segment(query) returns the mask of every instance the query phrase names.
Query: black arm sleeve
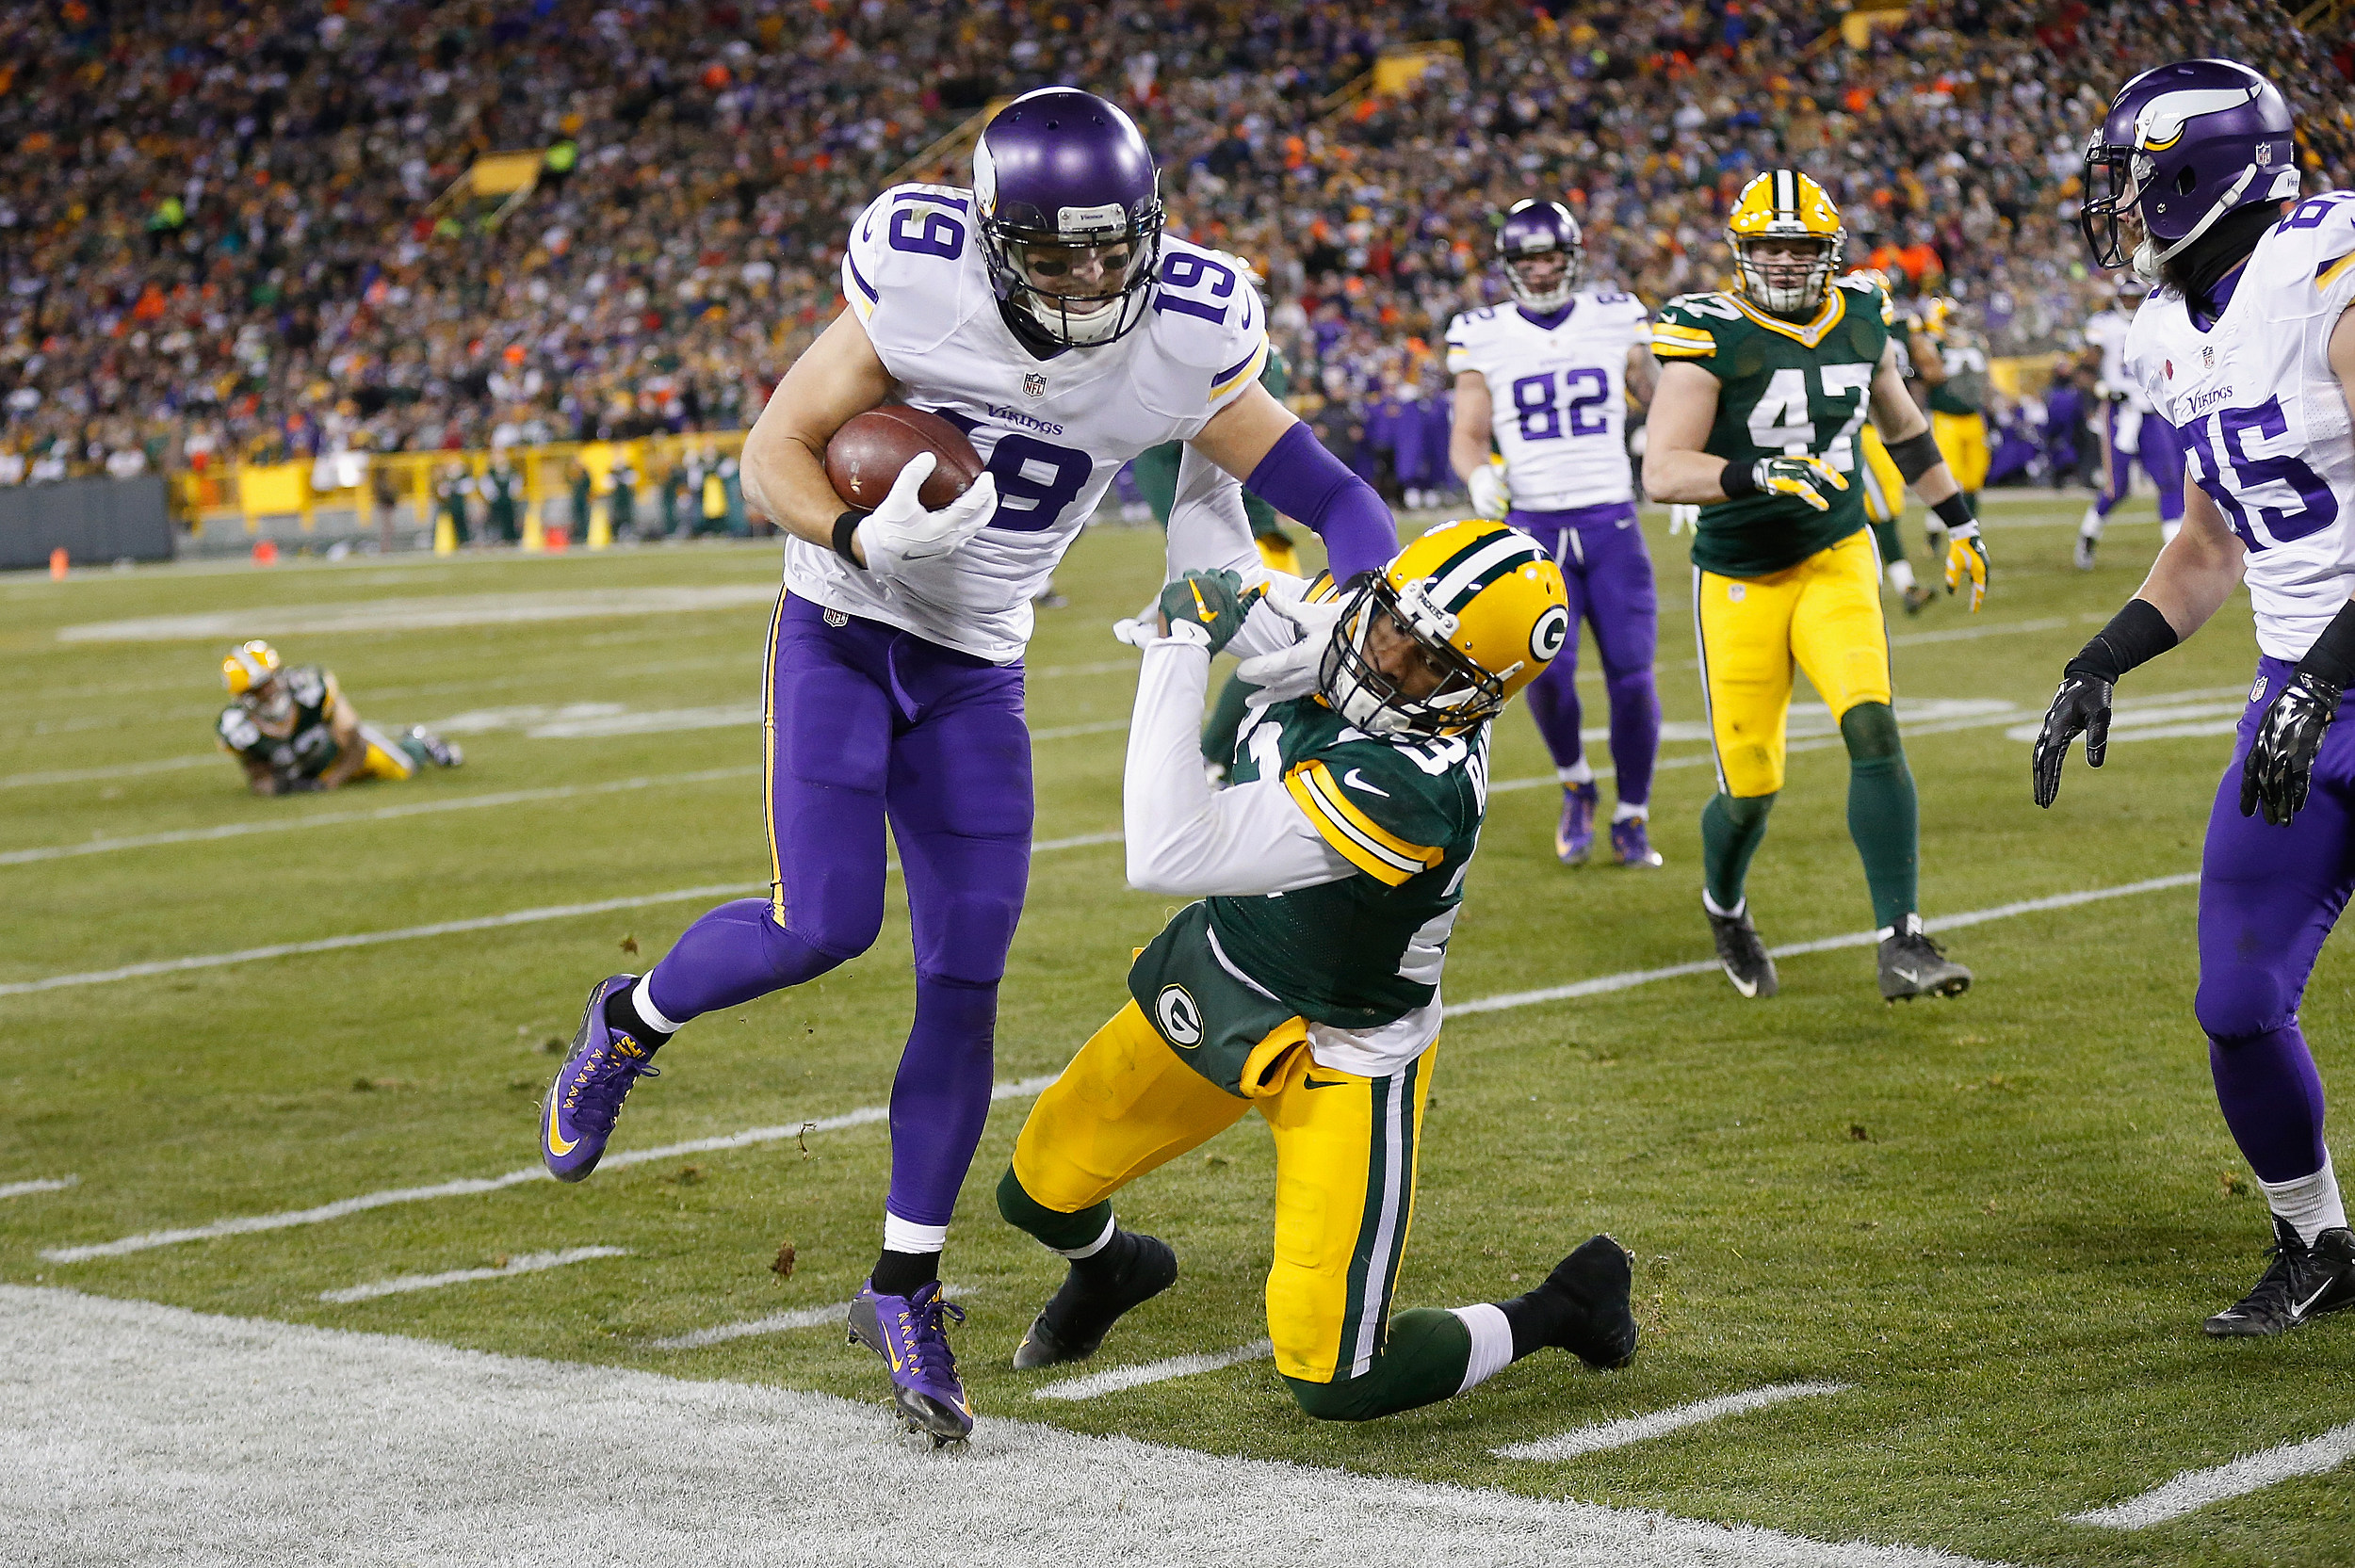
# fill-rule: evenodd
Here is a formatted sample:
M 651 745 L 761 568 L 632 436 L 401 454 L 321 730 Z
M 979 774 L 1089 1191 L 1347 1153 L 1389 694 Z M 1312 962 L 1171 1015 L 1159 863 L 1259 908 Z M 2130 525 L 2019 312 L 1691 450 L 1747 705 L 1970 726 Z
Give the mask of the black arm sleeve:
M 1930 432 L 1926 428 L 1915 436 L 1900 442 L 1887 444 L 1888 453 L 1907 483 L 1914 482 L 1943 460 Z
M 2355 600 L 2341 607 L 2298 663 L 2298 670 L 2319 676 L 2344 690 L 2355 684 Z
M 2131 670 L 2173 648 L 2181 639 L 2157 607 L 2145 599 L 2132 599 L 2099 634 L 2095 636 L 2065 668 L 2064 674 L 2091 674 L 2111 684 Z

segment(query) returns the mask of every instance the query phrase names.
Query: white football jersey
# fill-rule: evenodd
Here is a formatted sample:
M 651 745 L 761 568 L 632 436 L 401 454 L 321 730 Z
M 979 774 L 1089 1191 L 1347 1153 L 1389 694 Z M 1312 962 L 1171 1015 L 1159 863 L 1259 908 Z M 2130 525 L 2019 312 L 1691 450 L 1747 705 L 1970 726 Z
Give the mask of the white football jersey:
M 989 525 L 957 553 L 908 566 L 887 582 L 844 561 L 829 548 L 794 538 L 786 543 L 785 578 L 789 590 L 831 608 L 894 625 L 996 664 L 1020 656 L 1033 627 L 1031 605 L 1121 465 L 1147 447 L 1197 435 L 1212 416 L 1256 383 L 1268 353 L 1265 307 L 1232 258 L 1165 235 L 1153 303 L 1140 327 L 1105 347 L 1069 348 L 1048 360 L 1033 357 L 1002 319 L 974 229 L 969 190 L 911 184 L 885 191 L 855 223 L 842 267 L 842 290 L 906 403 L 942 415 L 964 429 L 995 479 L 1000 500 Z
M 2152 412 L 2150 401 L 2125 366 L 2126 340 L 2140 311 L 2131 313 L 2112 307 L 2088 318 L 2083 330 L 2086 342 L 2101 351 L 2100 385 L 2109 391 L 2125 394 L 2126 405 L 2138 413 Z M 2134 450 L 2132 443 L 2124 443 L 2121 449 Z
M 2220 316 L 2204 331 L 2195 325 L 2184 299 L 2168 293 L 2139 309 L 2126 348 L 2127 366 L 2157 412 L 2180 429 L 2190 478 L 2212 497 L 2248 548 L 2246 575 L 2262 651 L 2283 660 L 2298 661 L 2355 590 L 2355 437 L 2344 394 L 2328 363 L 2328 341 L 2340 317 L 2355 301 L 2355 191 L 2341 190 L 2308 199 L 2259 241 Z
M 1499 304 L 1455 316 L 1447 331 L 1449 373 L 1478 371 L 1491 396 L 1493 435 L 1503 458 L 1513 507 L 1532 510 L 1558 510 L 1635 499 L 1626 444 L 1625 372 L 1629 347 L 1650 342 L 1648 313 L 1641 301 L 1627 294 L 1582 290 L 1573 296 L 1567 316 L 1553 328 L 1542 327 L 1515 304 Z

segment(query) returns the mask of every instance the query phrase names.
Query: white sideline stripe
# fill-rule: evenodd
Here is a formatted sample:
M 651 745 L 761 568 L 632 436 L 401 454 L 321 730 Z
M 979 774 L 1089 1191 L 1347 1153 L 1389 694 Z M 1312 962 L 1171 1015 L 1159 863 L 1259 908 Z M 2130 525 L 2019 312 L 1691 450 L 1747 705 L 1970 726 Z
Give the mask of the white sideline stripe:
M 1537 1462 L 1557 1462 L 1648 1440 L 1676 1431 L 1800 1398 L 1839 1394 L 1854 1386 L 1847 1383 L 1805 1382 L 1772 1385 L 1735 1394 L 1716 1397 L 1641 1415 L 1579 1428 L 1553 1437 L 1493 1448 L 1489 1451 L 1501 1458 Z
M 181 1243 L 328 1222 L 381 1207 L 489 1192 L 552 1178 L 542 1164 L 490 1178 L 461 1178 L 423 1187 L 380 1190 L 305 1209 L 228 1219 L 198 1226 L 147 1233 L 107 1242 L 43 1250 L 41 1255 L 49 1262 L 67 1263 L 128 1254 Z M 825 1118 L 608 1154 L 599 1163 L 600 1172 L 693 1155 L 732 1150 L 887 1122 L 888 1106 L 869 1106 Z M 1049 1075 L 993 1085 L 991 1102 L 1034 1097 L 1054 1080 Z
M 544 787 L 439 799 L 361 810 L 323 813 L 304 816 L 249 821 L 63 845 L 36 847 L 0 852 L 0 865 L 23 865 L 117 851 L 225 839 L 340 824 L 394 820 L 415 816 L 635 791 L 741 778 L 760 774 L 764 769 L 756 764 L 593 784 Z
M 0 996 L 31 994 L 295 956 L 533 924 L 669 903 L 767 892 L 769 882 L 713 885 L 568 905 L 553 906 L 376 932 L 354 933 L 214 954 L 148 962 L 109 970 L 46 977 L 34 980 L 0 983 Z M 1105 832 L 1042 841 L 1031 846 L 1033 854 L 1119 842 L 1120 833 Z M 887 865 L 886 871 L 897 871 L 897 862 Z
M 546 1253 L 513 1254 L 503 1267 L 480 1268 L 420 1275 L 406 1275 L 320 1293 L 319 1300 L 343 1305 L 384 1297 L 546 1270 L 593 1259 L 629 1255 L 625 1249 L 593 1246 Z
M 17 1197 L 67 1189 L 78 1185 L 79 1175 L 69 1174 L 58 1178 L 27 1180 L 0 1186 L 0 1200 L 12 1199 Z
M 0 1287 L 0 1445 L 24 1462 L 0 1466 L 0 1556 L 14 1561 L 165 1565 L 283 1562 L 368 1568 L 390 1560 L 422 1568 L 495 1568 L 594 1556 L 638 1568 L 698 1568 L 756 1560 L 818 1563 L 945 1562 L 990 1568 L 1064 1562 L 1186 1563 L 1201 1568 L 1375 1568 L 1468 1562 L 1522 1568 L 1984 1568 L 1920 1546 L 1818 1543 L 1782 1532 L 1472 1487 L 1395 1480 L 1330 1467 L 1215 1455 L 988 1414 L 965 1450 L 917 1459 L 877 1400 L 465 1350 L 413 1338 L 221 1317 L 51 1288 Z M 593 1351 L 593 1327 L 577 1325 L 570 1342 Z M 593 1444 L 550 1438 L 594 1431 Z
M 1192 1354 L 1112 1369 L 1053 1383 L 1033 1391 L 1033 1398 L 1073 1401 L 1088 1399 L 1135 1387 L 1259 1360 L 1273 1355 L 1272 1340 L 1263 1339 L 1225 1351 Z
M 1713 959 L 1610 976 L 1556 986 L 1443 1004 L 1445 1017 L 1506 1010 L 1620 991 L 1667 978 L 1718 972 L 1720 965 Z M 2197 884 L 2201 874 L 2192 871 L 2112 887 L 2043 897 L 1924 921 L 1925 929 L 1933 932 L 1968 927 L 2009 917 Z M 1778 946 L 1768 950 L 1775 959 L 1877 944 L 1877 932 L 1867 930 Z
M 646 1348 L 674 1350 L 698 1349 L 742 1338 L 832 1325 L 842 1329 L 852 1302 L 842 1301 L 824 1305 L 790 1310 L 754 1319 L 712 1326 L 677 1335 L 642 1341 Z M 942 1294 L 953 1301 L 968 1298 L 977 1292 L 957 1285 L 943 1285 Z
M 2117 1529 L 2139 1529 L 2164 1523 L 2217 1502 L 2244 1495 L 2297 1477 L 2327 1473 L 2355 1455 L 2355 1422 L 2332 1430 L 2306 1442 L 2278 1446 L 2216 1467 L 2184 1472 L 2156 1489 L 2111 1507 L 2067 1516 L 2067 1522 Z

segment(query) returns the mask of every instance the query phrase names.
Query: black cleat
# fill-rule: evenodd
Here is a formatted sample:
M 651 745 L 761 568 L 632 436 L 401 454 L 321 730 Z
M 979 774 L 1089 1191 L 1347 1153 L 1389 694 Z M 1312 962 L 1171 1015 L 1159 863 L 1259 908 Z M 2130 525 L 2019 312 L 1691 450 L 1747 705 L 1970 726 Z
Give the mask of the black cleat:
M 1948 959 L 1941 948 L 1925 934 L 1918 913 L 1904 914 L 1892 935 L 1880 943 L 1878 953 L 1878 982 L 1884 1000 L 1892 1003 L 1926 995 L 1956 997 L 1969 989 L 1974 976 L 1968 968 Z
M 1117 1230 L 1104 1251 L 1126 1253 L 1107 1269 L 1096 1269 L 1083 1275 L 1080 1262 L 1074 1261 L 1063 1285 L 1033 1321 L 1015 1353 L 1013 1365 L 1016 1369 L 1030 1369 L 1085 1360 L 1095 1353 L 1119 1317 L 1167 1289 L 1178 1276 L 1175 1251 L 1158 1237 Z
M 1902 596 L 1905 612 L 1909 617 L 1917 616 L 1925 608 L 1936 602 L 1937 595 L 1931 589 L 1917 584 L 1903 590 Z
M 2076 539 L 2072 558 L 2073 566 L 2080 571 L 2092 571 L 2096 564 L 2097 537 L 2081 534 Z
M 1741 909 L 1731 915 L 1721 915 L 1704 906 L 1719 961 L 1733 987 L 1746 998 L 1769 997 L 1776 994 L 1779 986 L 1774 963 L 1750 918 L 1746 899 Z
M 1640 1330 L 1631 1309 L 1632 1269 L 1629 1253 L 1609 1235 L 1597 1235 L 1558 1264 L 1539 1289 L 1567 1303 L 1560 1329 L 1546 1342 L 1575 1354 L 1593 1370 L 1614 1370 L 1629 1366 L 1635 1354 Z
M 438 768 L 451 768 L 463 766 L 463 754 L 462 750 L 420 725 L 411 727 L 407 735 L 418 743 L 430 762 Z
M 2206 1319 L 2202 1329 L 2211 1336 L 2267 1336 L 2282 1334 L 2315 1317 L 2355 1305 L 2355 1232 L 2342 1226 L 2323 1230 L 2310 1248 L 2288 1222 L 2275 1218 L 2275 1244 L 2268 1250 L 2273 1260 L 2255 1286 L 2235 1306 Z

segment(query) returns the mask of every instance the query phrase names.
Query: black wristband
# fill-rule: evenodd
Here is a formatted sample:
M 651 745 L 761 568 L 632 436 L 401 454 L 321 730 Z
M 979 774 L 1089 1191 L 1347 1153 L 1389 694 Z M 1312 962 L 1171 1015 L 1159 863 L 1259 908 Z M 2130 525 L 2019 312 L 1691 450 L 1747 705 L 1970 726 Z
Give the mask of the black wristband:
M 1943 460 L 1931 432 L 1925 428 L 1913 437 L 1885 445 L 1888 454 L 1905 480 L 1910 485 Z
M 2340 608 L 2297 665 L 2300 671 L 2318 676 L 2343 690 L 2355 686 L 2355 600 Z
M 2145 599 L 2131 599 L 2101 632 L 2095 636 L 2065 668 L 2065 675 L 2090 674 L 2113 684 L 2124 673 L 2174 647 L 2180 639 L 2158 608 Z
M 1944 526 L 1952 530 L 1976 522 L 1964 496 L 1959 492 L 1934 505 L 1931 509 Z
M 1759 489 L 1756 479 L 1753 464 L 1728 461 L 1721 476 L 1720 487 L 1727 500 L 1731 500 L 1758 493 Z
M 870 513 L 853 509 L 846 510 L 837 517 L 833 527 L 832 546 L 836 554 L 853 566 L 865 570 L 865 565 L 853 552 L 853 540 L 856 528 Z

